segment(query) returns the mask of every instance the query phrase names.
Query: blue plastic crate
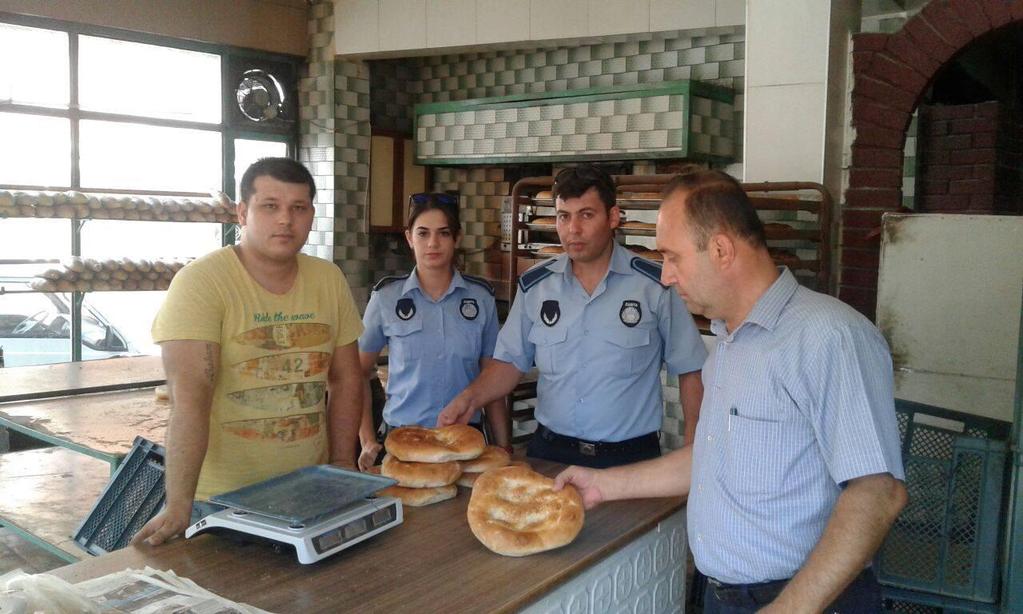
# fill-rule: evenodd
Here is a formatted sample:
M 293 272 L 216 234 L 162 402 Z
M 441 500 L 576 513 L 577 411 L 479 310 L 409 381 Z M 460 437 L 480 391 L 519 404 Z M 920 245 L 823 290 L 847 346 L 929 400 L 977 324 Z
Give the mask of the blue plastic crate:
M 74 535 L 77 544 L 91 554 L 98 555 L 125 547 L 131 539 L 162 507 L 165 499 L 164 464 L 165 451 L 163 447 L 140 437 L 136 437 L 131 450 L 119 466 L 90 512 Z
M 896 403 L 909 502 L 894 524 L 877 557 L 878 577 L 883 585 L 976 602 L 993 603 L 998 599 L 999 556 L 1001 513 L 1007 480 L 1006 466 L 1010 423 L 897 399 Z

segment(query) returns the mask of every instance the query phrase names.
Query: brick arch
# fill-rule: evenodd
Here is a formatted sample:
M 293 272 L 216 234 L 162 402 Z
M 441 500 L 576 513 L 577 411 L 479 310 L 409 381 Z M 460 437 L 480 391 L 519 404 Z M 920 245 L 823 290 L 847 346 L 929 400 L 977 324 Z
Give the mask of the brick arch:
M 1023 18 L 1023 0 L 933 0 L 896 32 L 891 34 L 861 33 L 853 37 L 853 62 L 852 123 L 856 130 L 849 174 L 849 184 L 841 214 L 842 224 L 839 297 L 873 319 L 876 302 L 880 239 L 877 232 L 883 212 L 896 210 L 901 206 L 903 149 L 912 114 L 924 92 L 942 66 L 977 38 Z

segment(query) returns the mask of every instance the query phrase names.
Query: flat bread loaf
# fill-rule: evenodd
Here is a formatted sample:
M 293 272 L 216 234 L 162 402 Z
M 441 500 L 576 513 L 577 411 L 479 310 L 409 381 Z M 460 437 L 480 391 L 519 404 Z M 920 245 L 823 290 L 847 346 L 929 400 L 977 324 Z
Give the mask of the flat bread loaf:
M 472 489 L 476 481 L 483 472 L 470 472 L 463 469 L 463 473 L 456 482 L 457 486 L 461 486 Z M 523 461 L 510 461 L 507 466 L 520 466 L 530 468 L 529 464 Z
M 467 517 L 470 528 L 478 540 L 495 553 L 507 556 L 524 556 L 557 548 L 571 543 L 581 530 L 584 522 L 584 510 L 582 498 L 573 486 L 568 485 L 561 491 L 553 491 L 554 480 L 525 467 L 509 466 L 484 472 L 475 482 L 468 506 Z
M 390 454 L 386 454 L 383 460 L 381 470 L 382 475 L 396 479 L 399 486 L 411 488 L 430 488 L 454 484 L 463 471 L 457 462 L 430 463 L 408 462 L 401 461 Z
M 476 472 L 464 472 L 463 472 L 456 482 L 457 486 L 460 486 L 472 489 L 476 481 L 482 473 Z
M 485 447 L 485 441 L 482 433 L 471 426 L 460 424 L 437 428 L 428 428 L 416 426 L 402 427 L 389 431 L 384 444 L 386 451 L 397 459 L 406 462 L 439 463 L 474 459 L 481 455 Z
M 377 493 L 382 496 L 389 496 L 399 498 L 405 506 L 420 507 L 454 498 L 457 496 L 457 486 L 451 483 L 450 485 L 430 488 L 409 488 L 398 486 L 392 486 L 381 490 Z
M 478 473 L 508 465 L 510 461 L 510 455 L 504 448 L 497 446 L 486 446 L 481 455 L 475 459 L 461 462 L 462 471 Z

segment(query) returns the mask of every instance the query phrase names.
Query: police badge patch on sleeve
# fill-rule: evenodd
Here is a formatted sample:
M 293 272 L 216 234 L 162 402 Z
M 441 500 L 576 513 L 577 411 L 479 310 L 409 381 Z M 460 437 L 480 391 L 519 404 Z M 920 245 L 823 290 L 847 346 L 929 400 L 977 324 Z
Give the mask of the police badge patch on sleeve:
M 404 321 L 411 319 L 416 314 L 416 307 L 413 299 L 405 297 L 398 300 L 395 308 L 395 312 L 398 318 Z
M 472 298 L 462 298 L 460 305 L 460 312 L 463 317 L 468 320 L 474 320 L 477 318 L 479 311 L 478 305 L 476 299 Z
M 542 322 L 549 327 L 553 327 L 560 319 L 560 306 L 558 300 L 544 300 L 541 306 L 540 317 Z
M 620 312 L 620 319 L 623 324 L 628 327 L 634 327 L 642 320 L 642 311 L 640 303 L 634 300 L 624 300 Z

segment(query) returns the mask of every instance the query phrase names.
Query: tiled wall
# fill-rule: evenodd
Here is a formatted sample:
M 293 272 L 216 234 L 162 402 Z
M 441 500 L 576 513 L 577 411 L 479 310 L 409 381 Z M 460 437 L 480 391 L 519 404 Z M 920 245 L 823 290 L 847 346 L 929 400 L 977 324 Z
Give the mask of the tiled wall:
M 299 158 L 312 172 L 318 191 L 315 204 L 316 217 L 304 251 L 308 254 L 330 260 L 334 259 L 333 238 L 334 225 L 333 210 L 334 196 L 332 187 L 334 171 L 333 167 L 334 155 L 333 143 L 334 105 L 333 5 L 329 2 L 319 2 L 310 7 L 308 27 L 311 46 L 308 58 L 299 81 L 300 127 Z
M 500 214 L 503 197 L 511 192 L 511 184 L 505 180 L 505 169 L 498 167 L 447 167 L 434 169 L 434 186 L 437 191 L 458 190 L 461 196 L 461 218 L 463 233 L 461 246 L 464 258 L 463 269 L 467 273 L 494 279 L 501 277 L 500 224 Z
M 907 20 L 918 12 L 930 0 L 863 0 L 861 14 L 861 32 L 873 32 L 892 33 L 900 30 Z
M 741 110 L 744 68 L 744 29 L 740 26 L 722 28 L 608 37 L 606 42 L 575 47 L 543 48 L 530 51 L 510 50 L 392 60 L 371 61 L 372 83 L 371 99 L 373 126 L 412 133 L 412 107 L 417 103 L 454 101 L 516 94 L 554 92 L 590 88 L 694 79 L 731 87 L 738 95 L 734 105 Z M 741 127 L 741 112 L 735 119 Z
M 310 58 L 300 83 L 300 138 L 299 159 L 308 165 L 317 183 L 316 218 L 305 251 L 334 261 L 344 271 L 358 305 L 366 304 L 371 281 L 369 239 L 366 222 L 369 169 L 370 130 L 369 69 L 364 62 L 335 60 L 333 38 L 333 3 L 329 0 L 320 0 L 310 6 Z
M 415 137 L 417 156 L 422 159 L 444 162 L 462 162 L 498 157 L 510 160 L 540 161 L 557 157 L 564 159 L 615 159 L 624 152 L 651 157 L 678 156 L 684 150 L 690 158 L 709 156 L 731 157 L 735 151 L 733 104 L 675 91 L 649 96 L 637 91 L 630 98 L 622 91 L 599 98 L 580 99 L 576 97 L 553 99 L 538 99 L 532 104 L 506 108 L 499 104 L 459 110 L 443 110 L 419 114 Z M 687 97 L 690 102 L 688 118 L 685 111 Z

